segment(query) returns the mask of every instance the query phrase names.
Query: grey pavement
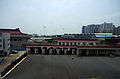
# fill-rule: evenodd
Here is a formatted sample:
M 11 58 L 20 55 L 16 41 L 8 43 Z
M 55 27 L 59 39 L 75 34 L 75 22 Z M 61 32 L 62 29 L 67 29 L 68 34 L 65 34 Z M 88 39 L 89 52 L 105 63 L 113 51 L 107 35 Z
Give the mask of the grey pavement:
M 44 55 L 40 56 L 29 56 L 16 68 L 8 75 L 3 79 L 120 79 L 120 57 L 111 58 L 107 57 L 85 57 L 67 56 L 57 56 L 59 55 L 53 56 L 47 55 Z

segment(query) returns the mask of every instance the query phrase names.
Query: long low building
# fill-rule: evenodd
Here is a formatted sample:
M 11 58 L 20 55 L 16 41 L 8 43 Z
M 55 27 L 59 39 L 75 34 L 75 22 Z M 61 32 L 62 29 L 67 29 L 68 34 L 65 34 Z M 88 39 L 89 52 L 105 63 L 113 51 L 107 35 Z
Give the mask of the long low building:
M 41 44 L 35 45 L 33 44 L 25 46 L 27 47 L 29 52 L 31 53 L 46 54 L 71 54 L 75 55 L 73 54 L 84 55 L 98 55 L 96 56 L 101 55 L 105 55 L 114 54 L 119 55 L 120 53 L 120 46 L 115 46 L 105 45 L 103 46 L 97 45 L 97 40 L 93 39 L 88 39 L 82 40 L 84 39 L 80 40 L 82 39 L 77 40 L 79 39 L 53 39 L 56 41 L 56 45 L 39 45 Z

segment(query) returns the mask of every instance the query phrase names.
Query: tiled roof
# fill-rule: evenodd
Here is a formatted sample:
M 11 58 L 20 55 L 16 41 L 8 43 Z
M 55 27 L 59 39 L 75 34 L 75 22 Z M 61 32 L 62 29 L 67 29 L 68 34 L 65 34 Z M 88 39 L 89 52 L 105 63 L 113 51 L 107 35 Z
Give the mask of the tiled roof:
M 10 35 L 25 35 L 29 36 L 31 35 L 23 33 L 18 29 L 20 28 L 15 28 L 17 29 L 0 29 L 0 33 L 10 33 Z

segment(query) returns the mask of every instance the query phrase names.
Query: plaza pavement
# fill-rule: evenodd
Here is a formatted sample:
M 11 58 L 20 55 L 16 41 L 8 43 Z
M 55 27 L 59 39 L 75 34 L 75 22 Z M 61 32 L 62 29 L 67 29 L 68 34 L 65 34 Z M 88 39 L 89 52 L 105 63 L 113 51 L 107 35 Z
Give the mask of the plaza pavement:
M 111 58 L 109 57 L 82 57 L 58 55 L 30 55 L 10 73 L 3 79 L 120 79 L 120 57 Z

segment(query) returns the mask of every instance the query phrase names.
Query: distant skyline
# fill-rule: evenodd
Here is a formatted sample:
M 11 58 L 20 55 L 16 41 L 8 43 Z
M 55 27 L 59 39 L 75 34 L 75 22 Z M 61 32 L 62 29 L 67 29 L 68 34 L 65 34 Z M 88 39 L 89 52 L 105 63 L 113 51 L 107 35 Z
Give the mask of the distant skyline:
M 116 27 L 119 26 L 120 26 L 120 0 L 0 0 L 0 28 L 13 28 L 11 29 L 19 28 L 22 32 L 34 34 L 44 35 L 44 29 L 46 35 L 51 35 L 69 33 L 80 33 L 83 31 L 81 30 L 83 25 L 98 24 L 105 23 L 103 22 L 113 23 Z

